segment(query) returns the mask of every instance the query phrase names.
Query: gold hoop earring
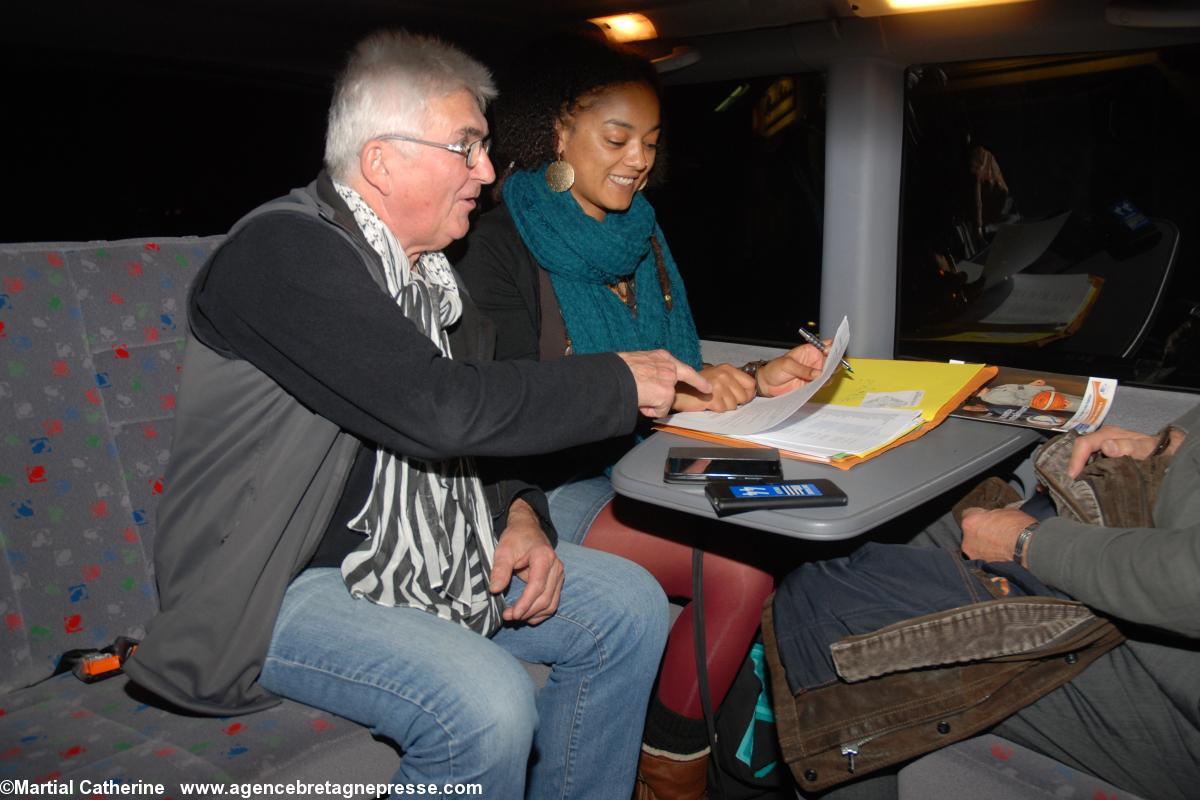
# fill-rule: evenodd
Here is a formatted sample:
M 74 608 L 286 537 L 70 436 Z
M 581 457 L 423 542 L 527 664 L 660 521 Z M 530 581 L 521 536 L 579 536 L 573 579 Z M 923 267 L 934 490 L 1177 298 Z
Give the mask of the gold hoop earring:
M 575 179 L 575 173 L 572 164 L 560 158 L 548 165 L 545 176 L 547 184 L 552 191 L 558 193 L 565 192 L 573 186 Z

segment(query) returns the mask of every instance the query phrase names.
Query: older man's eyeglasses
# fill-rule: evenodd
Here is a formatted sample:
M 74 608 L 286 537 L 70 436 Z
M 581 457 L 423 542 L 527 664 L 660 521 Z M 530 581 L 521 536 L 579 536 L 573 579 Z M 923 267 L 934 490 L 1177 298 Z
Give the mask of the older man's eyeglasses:
M 487 137 L 464 143 L 445 144 L 402 134 L 384 134 L 372 138 L 383 140 L 395 140 L 419 144 L 443 149 L 455 153 L 464 157 L 468 169 L 473 168 L 479 161 L 481 153 L 486 153 L 490 150 L 491 138 Z

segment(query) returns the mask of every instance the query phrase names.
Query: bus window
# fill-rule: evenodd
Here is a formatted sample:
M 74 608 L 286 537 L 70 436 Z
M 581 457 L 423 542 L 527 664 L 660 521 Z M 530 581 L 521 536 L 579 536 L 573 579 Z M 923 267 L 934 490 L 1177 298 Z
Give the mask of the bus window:
M 268 70 L 118 53 L 61 52 L 33 47 L 12 47 L 0 59 L 6 68 L 5 98 L 15 114 L 0 139 L 14 156 L 5 163 L 5 174 L 23 190 L 23 202 L 14 203 L 0 224 L 0 241 L 116 239 L 127 237 L 208 234 L 226 231 L 248 208 L 310 180 L 320 166 L 329 93 L 328 79 Z M 79 204 L 64 206 L 64 186 L 80 192 Z M 58 154 L 50 161 L 29 156 L 40 151 Z
M 797 327 L 819 317 L 824 145 L 823 75 L 803 74 L 668 87 L 665 94 L 664 115 L 668 160 L 661 185 L 647 190 L 684 277 L 699 332 L 703 338 L 794 346 Z
M 1193 150 L 1200 135 L 1200 47 L 1191 45 L 1148 51 L 1012 59 L 921 66 L 908 72 L 902 201 L 897 353 L 903 356 L 964 359 L 1078 374 L 1102 375 L 1145 384 L 1200 388 L 1200 277 L 1196 272 L 1200 165 Z

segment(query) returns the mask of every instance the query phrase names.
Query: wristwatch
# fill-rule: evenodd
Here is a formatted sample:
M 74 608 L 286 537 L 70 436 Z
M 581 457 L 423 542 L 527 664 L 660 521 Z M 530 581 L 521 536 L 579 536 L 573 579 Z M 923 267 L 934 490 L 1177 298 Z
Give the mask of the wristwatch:
M 1024 566 L 1024 558 L 1028 543 L 1037 529 L 1040 525 L 1040 521 L 1035 521 L 1023 529 L 1019 534 L 1016 540 L 1013 553 L 1013 560 L 1018 564 Z

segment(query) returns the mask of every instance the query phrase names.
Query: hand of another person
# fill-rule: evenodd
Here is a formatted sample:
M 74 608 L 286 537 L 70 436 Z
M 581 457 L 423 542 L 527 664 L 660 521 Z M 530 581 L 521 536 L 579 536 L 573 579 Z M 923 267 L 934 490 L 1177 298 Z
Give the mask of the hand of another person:
M 1098 452 L 1107 457 L 1130 456 L 1137 460 L 1142 460 L 1150 456 L 1157 446 L 1159 440 L 1157 436 L 1131 431 L 1115 426 L 1104 426 L 1093 433 L 1078 437 L 1073 447 L 1067 470 L 1068 474 L 1073 478 L 1077 478 L 1093 454 Z M 1173 428 L 1170 435 L 1171 439 L 1166 452 L 1173 455 L 1184 439 L 1184 434 Z
M 542 529 L 538 516 L 524 500 L 516 499 L 510 507 L 507 526 L 500 536 L 495 551 L 489 591 L 493 593 L 503 592 L 509 584 L 514 573 L 527 584 L 518 601 L 503 611 L 503 619 L 507 621 L 521 621 L 531 625 L 536 625 L 554 615 L 557 609 L 565 575 L 563 565 Z
M 708 380 L 712 388 L 709 393 L 701 393 L 688 386 L 680 387 L 672 407 L 673 411 L 689 411 L 708 410 L 721 412 L 731 410 L 753 399 L 756 393 L 755 379 L 742 370 L 729 363 L 707 366 L 698 373 Z
M 788 393 L 819 376 L 824 367 L 826 356 L 812 344 L 805 344 L 792 349 L 787 353 L 768 362 L 759 369 L 756 376 L 758 393 L 764 396 L 773 397 Z M 825 344 L 827 348 L 833 343 L 826 339 Z
M 622 352 L 617 354 L 627 365 L 633 374 L 637 386 L 639 410 L 643 415 L 653 418 L 663 416 L 669 412 L 676 396 L 677 383 L 683 382 L 706 394 L 713 390 L 708 380 L 665 350 L 660 349 L 652 351 Z
M 1036 521 L 1034 517 L 1017 509 L 1001 509 L 985 510 L 978 508 L 969 508 L 963 511 L 962 522 L 963 536 L 961 550 L 968 558 L 989 561 L 1012 561 L 1017 538 L 1023 529 Z
M 1009 195 L 1009 189 L 1002 174 L 997 160 L 991 152 L 980 146 L 975 146 L 970 152 L 970 170 L 973 181 L 973 217 L 977 235 L 981 236 L 986 225 L 999 221 L 1004 212 L 1004 207 Z

